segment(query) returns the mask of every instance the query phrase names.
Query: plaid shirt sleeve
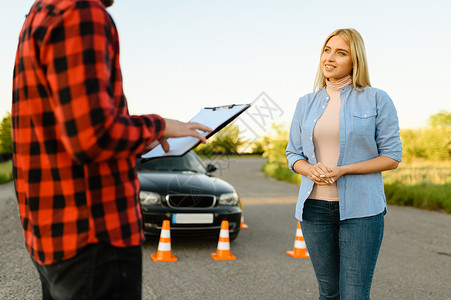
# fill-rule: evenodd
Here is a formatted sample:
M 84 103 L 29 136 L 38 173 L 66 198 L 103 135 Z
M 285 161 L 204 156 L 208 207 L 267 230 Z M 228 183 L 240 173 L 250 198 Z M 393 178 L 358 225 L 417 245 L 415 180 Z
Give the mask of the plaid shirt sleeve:
M 13 142 L 13 173 L 26 246 L 32 257 L 41 264 L 49 264 L 72 257 L 88 244 L 102 241 L 118 247 L 137 246 L 143 241 L 142 218 L 138 200 L 139 184 L 135 168 L 135 157 L 152 141 L 161 137 L 165 125 L 163 119 L 157 115 L 130 116 L 123 91 L 121 71 L 119 61 L 119 44 L 116 26 L 99 0 L 38 0 L 34 4 L 26 18 L 19 40 L 14 71 L 12 112 Z
M 126 102 L 122 89 L 122 81 L 118 57 L 119 51 L 117 32 L 112 20 L 101 5 L 95 5 L 88 1 L 79 1 L 74 8 L 64 12 L 59 20 L 51 26 L 42 42 L 40 55 L 42 64 L 45 71 L 48 84 L 44 91 L 51 94 L 51 104 L 55 113 L 55 119 L 61 130 L 61 139 L 67 151 L 76 159 L 82 162 L 103 161 L 115 158 L 123 158 L 142 152 L 147 143 L 161 136 L 164 123 L 161 119 L 155 116 L 128 116 Z

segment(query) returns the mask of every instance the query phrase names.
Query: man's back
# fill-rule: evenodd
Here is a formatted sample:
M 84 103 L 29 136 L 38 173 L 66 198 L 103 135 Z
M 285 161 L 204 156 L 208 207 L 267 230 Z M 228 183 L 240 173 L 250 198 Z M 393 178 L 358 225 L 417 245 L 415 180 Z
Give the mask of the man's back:
M 122 87 L 122 77 L 119 62 L 119 44 L 116 27 L 100 1 L 41 0 L 35 3 L 28 15 L 21 33 L 14 71 L 12 112 L 14 177 L 26 244 L 33 258 L 41 264 L 49 264 L 72 257 L 87 244 L 101 241 L 120 247 L 140 245 L 144 237 L 142 233 L 140 208 L 137 198 L 139 187 L 135 171 L 135 157 L 152 141 L 161 137 L 165 123 L 158 115 L 130 116 Z

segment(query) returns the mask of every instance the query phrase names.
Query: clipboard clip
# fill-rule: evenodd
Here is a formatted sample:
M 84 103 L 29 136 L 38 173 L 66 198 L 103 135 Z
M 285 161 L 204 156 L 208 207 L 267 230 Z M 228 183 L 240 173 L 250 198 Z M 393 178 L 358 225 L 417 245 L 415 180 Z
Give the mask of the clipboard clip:
M 225 108 L 229 109 L 233 108 L 236 104 L 230 104 L 232 105 L 227 105 L 212 107 L 205 107 L 205 109 L 210 109 L 214 111 L 218 110 L 219 109 L 225 109 Z

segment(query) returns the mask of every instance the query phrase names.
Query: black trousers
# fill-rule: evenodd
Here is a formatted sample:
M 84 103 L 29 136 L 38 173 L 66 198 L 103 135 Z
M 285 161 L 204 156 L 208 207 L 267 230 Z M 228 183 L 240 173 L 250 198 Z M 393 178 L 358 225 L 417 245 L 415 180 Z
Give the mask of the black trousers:
M 99 243 L 97 244 L 91 244 L 86 247 L 76 256 L 68 260 L 59 262 L 51 265 L 41 265 L 33 261 L 39 273 L 42 284 L 42 292 L 44 300 L 51 299 L 75 299 L 79 300 L 84 299 L 142 299 L 142 251 L 141 246 L 124 248 L 114 247 L 105 243 Z

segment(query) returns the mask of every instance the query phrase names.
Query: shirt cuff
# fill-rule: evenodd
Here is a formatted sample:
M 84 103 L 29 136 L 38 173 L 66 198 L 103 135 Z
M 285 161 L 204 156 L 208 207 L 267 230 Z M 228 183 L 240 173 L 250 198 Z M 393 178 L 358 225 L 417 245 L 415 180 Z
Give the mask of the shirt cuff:
M 157 140 L 161 138 L 165 130 L 166 125 L 165 122 L 164 118 L 159 115 L 155 114 L 149 114 L 151 115 L 146 115 L 146 116 L 150 121 L 153 126 L 155 136 L 154 140 Z
M 401 162 L 402 158 L 402 151 L 398 151 L 396 152 L 384 153 L 380 153 L 380 156 L 383 156 L 388 157 L 398 162 Z

